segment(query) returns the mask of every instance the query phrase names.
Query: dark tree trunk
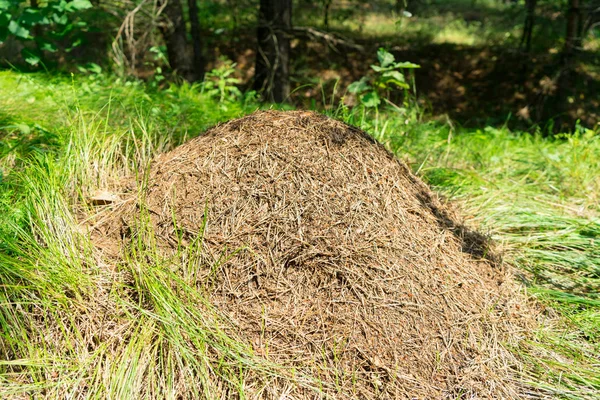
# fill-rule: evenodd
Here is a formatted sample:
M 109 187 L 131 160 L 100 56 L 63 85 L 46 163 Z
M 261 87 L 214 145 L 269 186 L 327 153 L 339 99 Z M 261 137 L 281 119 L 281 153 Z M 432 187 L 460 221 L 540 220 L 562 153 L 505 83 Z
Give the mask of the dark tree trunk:
M 574 95 L 576 89 L 577 74 L 574 63 L 576 54 L 580 49 L 582 40 L 581 33 L 583 23 L 582 19 L 581 0 L 569 0 L 568 3 L 569 8 L 567 12 L 567 24 L 565 40 L 565 45 L 561 59 L 562 64 L 558 73 L 557 82 L 557 89 L 554 96 L 558 100 L 556 108 L 552 110 L 555 117 L 554 122 L 559 131 L 569 127 L 572 123 L 568 115 L 569 106 L 566 100 L 568 97 Z
M 289 73 L 290 41 L 292 0 L 260 0 L 260 4 L 257 33 L 257 50 L 254 89 L 262 92 L 266 100 L 280 103 L 286 101 L 290 93 Z
M 164 17 L 161 26 L 161 32 L 165 41 L 167 49 L 167 54 L 171 68 L 186 80 L 191 81 L 195 81 L 195 76 L 190 58 L 187 55 L 187 49 L 188 45 L 186 27 L 182 6 L 180 0 L 163 0 L 167 3 L 164 9 Z
M 324 7 L 324 18 L 323 23 L 325 28 L 328 29 L 329 27 L 329 13 L 332 1 L 333 0 L 325 0 Z
M 565 43 L 564 54 L 567 59 L 574 55 L 581 45 L 582 19 L 582 15 L 580 7 L 580 0 L 569 0 L 569 8 L 567 14 L 567 20 L 566 39 Z
M 531 48 L 531 44 L 533 29 L 535 21 L 535 11 L 537 3 L 537 0 L 526 0 L 526 4 L 527 10 L 522 39 L 521 40 L 521 47 L 525 46 L 526 51 L 530 52 Z
M 202 39 L 200 30 L 200 26 L 198 14 L 199 13 L 197 0 L 188 0 L 189 16 L 191 27 L 191 31 L 193 50 L 193 69 L 195 77 L 195 80 L 202 80 L 205 72 L 205 67 L 204 58 L 202 54 Z

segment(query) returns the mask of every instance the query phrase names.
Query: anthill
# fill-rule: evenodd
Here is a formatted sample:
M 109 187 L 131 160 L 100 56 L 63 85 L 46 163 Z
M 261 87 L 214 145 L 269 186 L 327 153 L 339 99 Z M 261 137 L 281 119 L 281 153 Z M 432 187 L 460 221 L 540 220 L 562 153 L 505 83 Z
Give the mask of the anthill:
M 314 398 L 320 396 L 362 398 L 440 398 L 451 397 L 510 398 L 522 395 L 512 376 L 519 363 L 504 346 L 521 340 L 528 324 L 516 311 L 524 303 L 517 286 L 490 253 L 485 240 L 458 224 L 451 208 L 441 203 L 405 165 L 360 130 L 316 113 L 264 111 L 223 124 L 154 160 L 143 196 L 160 252 L 167 255 L 200 241 L 202 253 L 192 284 L 206 293 L 208 300 L 229 323 L 228 328 L 249 345 L 256 356 L 293 371 L 299 376 L 311 376 L 318 385 L 304 385 L 291 380 L 266 388 L 254 384 L 251 374 L 245 377 L 247 395 L 262 397 Z

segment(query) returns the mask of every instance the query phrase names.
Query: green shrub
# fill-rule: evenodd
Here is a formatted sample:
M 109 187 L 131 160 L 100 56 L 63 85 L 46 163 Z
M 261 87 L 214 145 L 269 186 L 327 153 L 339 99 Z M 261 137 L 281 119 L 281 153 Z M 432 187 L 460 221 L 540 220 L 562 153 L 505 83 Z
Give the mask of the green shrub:
M 49 54 L 68 53 L 83 43 L 83 33 L 88 29 L 88 24 L 82 17 L 82 11 L 93 8 L 89 0 L 64 0 L 44 2 L 40 4 L 35 1 L 27 2 L 19 0 L 0 0 L 0 44 L 10 37 L 25 43 L 20 55 L 24 61 L 33 66 L 43 63 Z

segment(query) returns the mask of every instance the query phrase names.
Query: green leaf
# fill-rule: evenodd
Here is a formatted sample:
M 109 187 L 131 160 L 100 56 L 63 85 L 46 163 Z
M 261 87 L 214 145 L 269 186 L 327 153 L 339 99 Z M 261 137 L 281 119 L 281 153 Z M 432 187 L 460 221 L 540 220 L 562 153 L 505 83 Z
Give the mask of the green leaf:
M 382 67 L 386 67 L 393 63 L 394 63 L 395 59 L 393 55 L 386 50 L 382 48 L 380 48 L 377 53 L 377 55 L 379 62 Z
M 0 10 L 1 10 L 5 11 L 10 9 L 11 5 L 11 1 L 7 0 L 0 0 Z
M 362 104 L 366 107 L 372 108 L 373 107 L 377 107 L 381 102 L 381 101 L 376 91 L 371 91 L 362 96 L 360 100 Z
M 50 52 L 52 53 L 57 51 L 58 50 L 56 46 L 52 43 L 43 41 L 40 44 L 40 49 L 46 51 Z
M 394 64 L 395 69 L 396 68 L 409 69 L 415 69 L 420 68 L 420 65 L 409 62 L 401 62 L 399 63 Z
M 64 15 L 53 14 L 52 17 L 54 23 L 61 25 L 65 25 L 68 23 L 68 19 L 67 15 L 63 14 Z
M 29 39 L 30 38 L 29 34 L 29 30 L 26 29 L 19 25 L 16 21 L 12 20 L 8 25 L 8 31 L 15 36 L 19 38 L 25 39 Z
M 19 19 L 19 23 L 24 26 L 30 27 L 34 25 L 45 25 L 49 24 L 49 20 L 38 10 L 29 8 L 25 10 Z
M 361 93 L 371 88 L 371 86 L 367 83 L 367 79 L 368 78 L 364 77 L 357 81 L 354 82 L 348 86 L 348 90 L 349 92 L 354 94 Z
M 70 52 L 74 49 L 82 44 L 82 39 L 80 38 L 76 38 L 78 39 L 74 40 L 70 47 L 66 48 L 65 50 L 66 52 Z
M 385 84 L 386 88 L 389 84 L 393 84 L 401 88 L 409 88 L 409 85 L 405 82 L 405 78 L 403 74 L 398 71 L 394 70 L 393 71 L 389 71 L 382 74 L 382 79 Z
M 40 63 L 41 59 L 38 55 L 35 54 L 31 51 L 27 49 L 23 49 L 21 52 L 23 59 L 29 64 L 33 66 L 37 66 Z
M 393 84 L 400 88 L 405 89 L 411 88 L 410 87 L 407 83 L 394 80 L 389 80 L 391 81 L 386 82 L 386 88 L 389 88 L 390 84 Z
M 396 80 L 400 82 L 405 82 L 405 78 L 403 74 L 398 71 L 397 71 L 393 70 L 395 71 L 390 71 L 386 72 L 381 76 L 385 78 L 390 78 Z
M 73 0 L 69 2 L 68 2 L 66 7 L 65 8 L 68 12 L 85 10 L 93 7 L 89 0 Z
M 30 56 L 25 57 L 25 61 L 29 64 L 33 66 L 37 66 L 41 60 L 40 59 L 40 58 L 34 55 L 30 55 Z
M 389 71 L 393 69 L 393 67 L 382 67 L 375 65 L 371 65 L 370 67 L 376 72 L 380 72 Z
M 61 13 L 65 12 L 68 6 L 68 5 L 67 1 L 63 0 L 59 0 L 61 1 L 54 1 L 48 5 L 52 4 L 52 8 Z
M 102 69 L 98 64 L 94 63 L 88 63 L 87 65 L 87 69 L 91 72 L 96 74 L 100 74 L 102 71 Z

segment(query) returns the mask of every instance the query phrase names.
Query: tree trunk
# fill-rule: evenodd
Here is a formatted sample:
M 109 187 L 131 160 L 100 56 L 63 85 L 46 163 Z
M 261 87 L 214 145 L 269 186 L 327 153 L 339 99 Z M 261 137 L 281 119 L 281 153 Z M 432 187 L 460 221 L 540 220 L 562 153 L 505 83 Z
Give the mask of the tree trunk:
M 568 0 L 569 8 L 567 12 L 567 23 L 565 43 L 561 59 L 562 64 L 559 71 L 557 81 L 557 88 L 554 97 L 558 100 L 556 109 L 551 110 L 556 117 L 552 119 L 560 132 L 573 122 L 569 120 L 568 113 L 569 106 L 567 102 L 568 97 L 573 95 L 575 91 L 575 83 L 577 79 L 577 73 L 575 69 L 575 55 L 581 47 L 582 37 L 581 39 L 582 13 L 580 7 L 581 3 L 580 0 Z
M 199 13 L 197 0 L 188 0 L 189 16 L 191 27 L 191 31 L 193 50 L 193 68 L 195 80 L 201 80 L 204 78 L 205 68 L 204 58 L 202 54 L 202 39 L 200 30 L 200 26 L 198 14 Z
M 188 44 L 186 34 L 187 36 L 186 28 L 182 6 L 180 0 L 163 0 L 167 3 L 164 8 L 164 19 L 160 29 L 166 44 L 167 50 L 167 54 L 171 68 L 185 79 L 191 82 L 195 80 L 195 76 L 190 58 L 187 55 L 187 48 Z
M 564 52 L 565 57 L 569 58 L 574 55 L 581 45 L 581 39 L 580 35 L 581 33 L 582 17 L 580 6 L 580 0 L 569 0 L 569 8 L 567 14 L 567 21 L 566 38 Z
M 523 35 L 521 41 L 521 48 L 524 44 L 527 52 L 530 52 L 531 48 L 531 43 L 533 30 L 535 19 L 535 11 L 537 3 L 537 0 L 526 0 L 527 12 L 523 31 Z
M 325 28 L 328 29 L 329 27 L 329 13 L 332 0 L 325 0 L 324 5 L 324 18 L 323 23 Z
M 257 33 L 257 48 L 254 89 L 262 92 L 266 100 L 280 103 L 286 101 L 290 94 L 289 71 L 290 43 L 289 36 L 291 29 L 292 0 L 260 0 L 260 4 Z

